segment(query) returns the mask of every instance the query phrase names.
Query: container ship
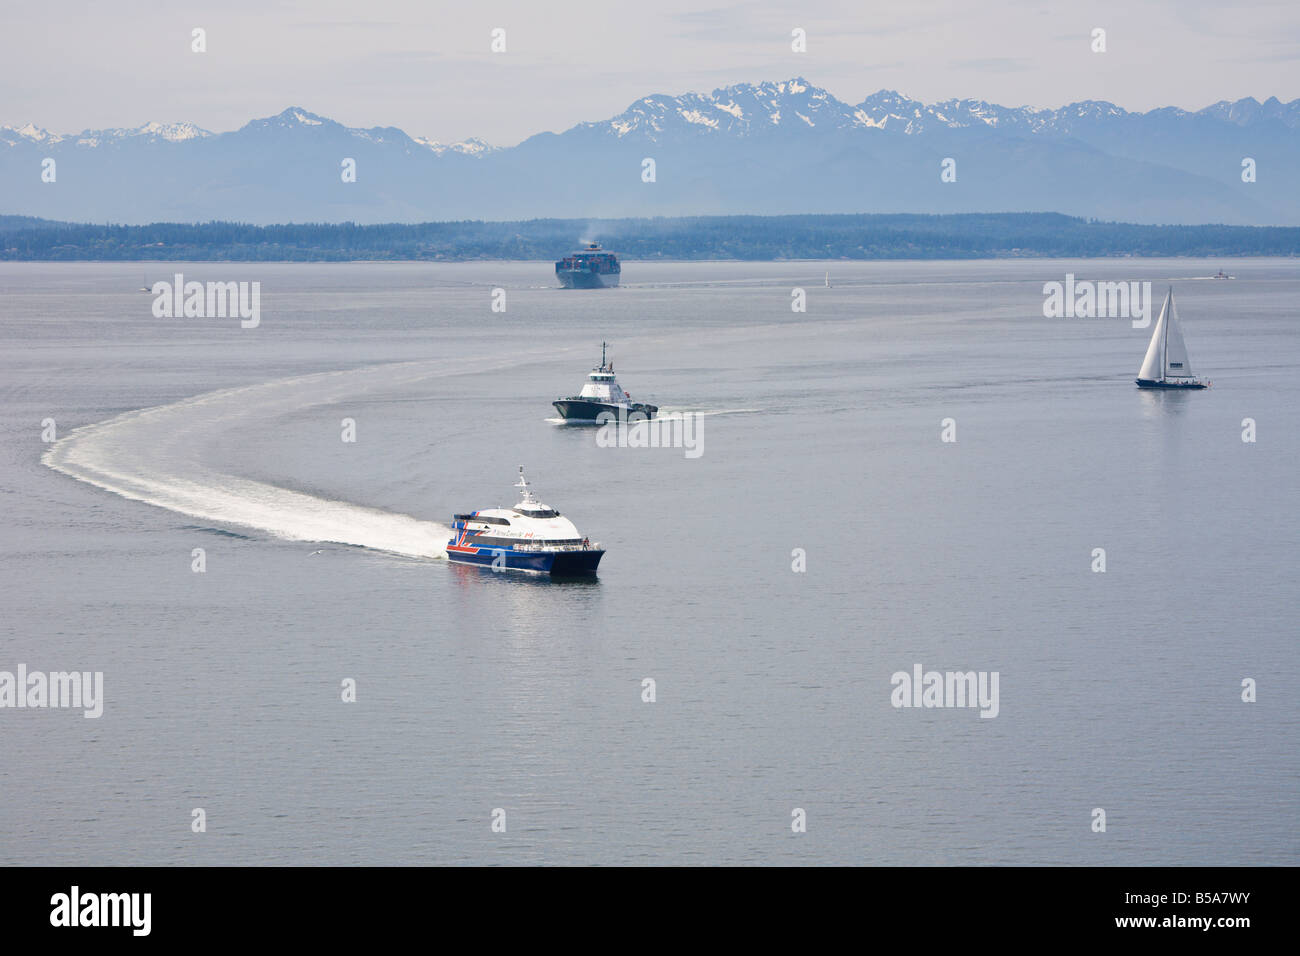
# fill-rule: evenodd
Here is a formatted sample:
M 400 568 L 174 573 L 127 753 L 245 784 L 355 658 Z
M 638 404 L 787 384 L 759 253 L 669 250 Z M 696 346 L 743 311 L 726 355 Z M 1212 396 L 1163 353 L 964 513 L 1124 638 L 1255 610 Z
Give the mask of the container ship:
M 581 289 L 618 287 L 622 267 L 615 253 L 604 251 L 598 243 L 590 243 L 583 249 L 574 252 L 555 263 L 555 274 L 562 288 L 583 288 Z

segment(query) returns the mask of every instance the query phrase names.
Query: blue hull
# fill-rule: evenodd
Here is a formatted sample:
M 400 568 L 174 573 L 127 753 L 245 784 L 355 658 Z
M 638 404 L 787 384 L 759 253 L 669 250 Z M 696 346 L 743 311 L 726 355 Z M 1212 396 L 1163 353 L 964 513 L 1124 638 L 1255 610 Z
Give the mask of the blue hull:
M 566 551 L 516 551 L 512 549 L 498 549 L 484 548 L 459 550 L 449 545 L 447 555 L 450 561 L 492 568 L 547 574 L 554 576 L 594 576 L 605 551 L 593 549 Z
M 1199 382 L 1193 383 L 1174 383 L 1142 379 L 1136 379 L 1135 382 L 1139 388 L 1160 389 L 1203 389 L 1207 387 Z

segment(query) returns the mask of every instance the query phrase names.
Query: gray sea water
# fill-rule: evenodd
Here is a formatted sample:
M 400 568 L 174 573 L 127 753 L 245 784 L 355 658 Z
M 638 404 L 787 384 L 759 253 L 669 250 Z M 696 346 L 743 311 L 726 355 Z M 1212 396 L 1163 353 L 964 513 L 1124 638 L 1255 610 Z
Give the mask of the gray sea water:
M 1296 601 L 1300 269 L 1294 261 L 1185 259 L 934 263 L 625 263 L 623 289 L 579 293 L 552 289 L 549 263 L 276 265 L 0 264 L 0 316 L 0 669 L 103 671 L 104 713 L 0 708 L 0 864 L 1300 864 Z M 609 549 L 595 582 L 558 582 L 451 565 L 441 555 L 452 512 L 509 505 L 521 463 L 539 495 Z M 1145 393 L 1132 385 L 1150 334 L 1124 319 L 1044 319 L 1043 282 L 1080 279 L 1172 281 L 1192 363 L 1215 387 L 1196 394 Z M 549 401 L 578 389 L 605 339 L 625 388 L 671 413 L 700 414 L 702 450 L 598 447 L 594 430 L 556 427 Z M 141 286 L 179 271 L 188 279 L 261 282 L 261 326 L 225 318 L 155 319 Z M 999 710 L 892 707 L 891 674 L 924 670 L 998 672 Z M 792 288 L 807 290 L 807 312 L 791 312 Z M 207 832 L 191 831 L 193 809 L 205 810 Z M 1257 702 L 1242 702 L 1245 678 L 1257 681 Z M 953 419 L 956 442 L 941 442 L 941 420 Z

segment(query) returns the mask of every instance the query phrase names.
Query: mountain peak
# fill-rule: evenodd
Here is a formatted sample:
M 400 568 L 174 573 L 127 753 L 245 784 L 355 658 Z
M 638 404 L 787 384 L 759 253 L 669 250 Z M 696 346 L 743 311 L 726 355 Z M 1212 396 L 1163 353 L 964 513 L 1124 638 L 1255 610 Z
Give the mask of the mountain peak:
M 1247 126 L 1260 121 L 1275 120 L 1290 128 L 1300 127 L 1300 98 L 1285 104 L 1275 96 L 1271 96 L 1262 103 L 1252 97 L 1244 97 L 1235 101 L 1221 100 L 1199 111 L 1196 115 L 1221 120 L 1240 126 Z
M 474 157 L 485 155 L 498 150 L 498 148 L 477 137 L 472 137 L 460 142 L 447 144 L 423 136 L 414 138 L 414 142 L 439 156 L 449 152 Z
M 66 137 L 51 132 L 30 122 L 20 127 L 14 127 L 6 126 L 0 127 L 0 132 L 7 133 L 29 142 L 50 144 L 62 141 Z
M 300 107 L 291 106 L 272 118 L 288 123 L 304 126 L 318 126 L 333 122 L 326 118 L 310 112 Z
M 162 123 L 155 121 L 151 121 L 133 130 L 128 131 L 128 135 L 146 136 L 163 139 L 172 142 L 179 142 L 199 138 L 210 137 L 212 133 L 192 123 Z
M 318 128 L 340 128 L 340 124 L 330 119 L 296 106 L 291 106 L 276 114 L 251 120 L 241 128 L 241 132 L 251 130 L 302 130 Z

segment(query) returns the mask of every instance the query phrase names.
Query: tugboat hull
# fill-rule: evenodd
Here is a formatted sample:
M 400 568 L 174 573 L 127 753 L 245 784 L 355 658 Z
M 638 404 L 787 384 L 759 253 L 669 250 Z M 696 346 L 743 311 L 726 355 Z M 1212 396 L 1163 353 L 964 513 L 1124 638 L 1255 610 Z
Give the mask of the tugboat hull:
M 652 419 L 658 410 L 657 406 L 646 404 L 636 404 L 629 406 L 574 399 L 562 399 L 552 403 L 561 417 L 567 421 L 596 423 L 600 421 L 617 420 L 629 420 L 631 415 L 638 414 L 646 420 Z

